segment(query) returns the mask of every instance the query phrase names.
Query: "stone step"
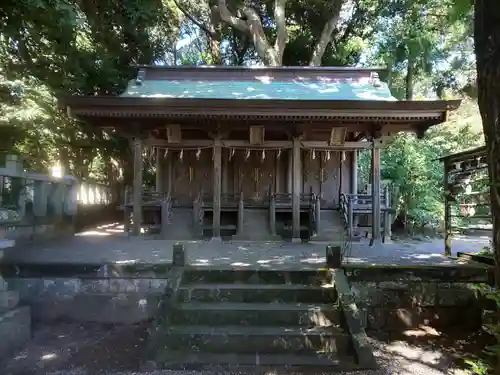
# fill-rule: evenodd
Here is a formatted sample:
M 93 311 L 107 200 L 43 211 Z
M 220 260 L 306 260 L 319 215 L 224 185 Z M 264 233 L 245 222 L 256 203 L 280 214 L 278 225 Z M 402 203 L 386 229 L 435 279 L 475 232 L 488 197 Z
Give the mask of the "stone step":
M 246 268 L 240 269 L 233 269 L 209 267 L 211 268 L 189 268 L 184 271 L 183 278 L 183 284 L 221 284 L 230 284 L 234 283 L 245 284 L 275 284 L 274 286 L 281 284 L 292 284 L 317 286 L 331 282 L 331 274 L 325 269 L 311 269 L 307 270 L 303 269 L 285 270 L 259 269 L 250 269 Z
M 230 303 L 226 302 L 218 303 L 209 303 L 191 302 L 181 304 L 178 311 L 173 314 L 172 321 L 173 324 L 188 325 L 210 325 L 215 326 L 219 325 L 266 326 L 291 326 L 298 325 L 308 327 L 323 326 L 321 327 L 336 326 L 340 323 L 340 316 L 339 309 L 331 305 L 294 304 L 286 303 Z
M 314 286 L 291 284 L 194 284 L 190 285 L 185 285 L 180 288 L 180 301 L 185 302 L 195 301 L 202 302 L 283 302 L 308 303 L 332 303 L 336 301 L 337 297 L 336 291 L 332 284 L 325 284 L 321 286 Z
M 295 326 L 276 327 L 264 326 L 197 326 L 189 325 L 187 326 L 173 326 L 168 329 L 165 338 L 165 348 L 175 350 L 184 349 L 194 351 L 225 353 L 240 353 L 244 354 L 257 353 L 275 354 L 280 353 L 347 353 L 349 338 L 339 327 L 324 327 L 306 328 Z
M 187 351 L 163 351 L 157 356 L 156 360 L 163 368 L 185 370 L 202 368 L 206 366 L 213 370 L 213 366 L 231 366 L 231 368 L 242 369 L 247 367 L 254 368 L 258 366 L 265 373 L 271 374 L 280 373 L 275 370 L 292 367 L 295 371 L 300 370 L 304 366 L 308 374 L 316 373 L 314 368 L 319 368 L 330 371 L 335 370 L 353 370 L 358 368 L 352 359 L 348 357 L 340 356 L 334 353 L 321 354 L 278 354 L 256 353 L 249 354 L 231 353 L 218 353 Z M 255 371 L 249 371 L 248 374 L 253 374 Z M 279 367 L 274 370 L 273 367 Z

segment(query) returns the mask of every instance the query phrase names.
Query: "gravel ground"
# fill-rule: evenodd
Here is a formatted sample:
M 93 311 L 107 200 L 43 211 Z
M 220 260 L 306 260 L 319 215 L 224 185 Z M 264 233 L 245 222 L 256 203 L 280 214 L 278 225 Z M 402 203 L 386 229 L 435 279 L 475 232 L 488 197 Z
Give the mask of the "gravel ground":
M 154 371 L 140 371 L 140 360 L 144 342 L 145 326 L 109 326 L 97 324 L 84 324 L 58 323 L 56 324 L 39 326 L 34 328 L 33 338 L 24 349 L 0 365 L 2 375 L 97 375 L 101 374 L 116 375 L 179 375 L 262 374 L 300 374 L 291 370 L 275 370 L 271 371 L 257 370 L 237 371 L 239 370 L 179 371 L 160 370 Z M 452 369 L 453 358 L 438 351 L 427 350 L 401 341 L 384 344 L 374 341 L 375 351 L 381 369 L 370 371 L 348 372 L 352 375 L 464 375 L 468 372 Z

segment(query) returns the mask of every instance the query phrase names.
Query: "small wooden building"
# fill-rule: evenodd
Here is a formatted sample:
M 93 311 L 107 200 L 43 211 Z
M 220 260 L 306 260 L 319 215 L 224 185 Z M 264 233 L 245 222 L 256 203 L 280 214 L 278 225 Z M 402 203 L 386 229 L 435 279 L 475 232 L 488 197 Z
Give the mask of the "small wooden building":
M 387 137 L 401 131 L 412 131 L 421 136 L 430 127 L 446 120 L 448 111 L 458 108 L 460 101 L 398 101 L 392 97 L 387 85 L 379 80 L 377 69 L 349 68 L 257 67 L 186 67 L 140 66 L 136 79 L 130 82 L 125 92 L 118 97 L 67 97 L 61 100 L 70 115 L 88 123 L 129 137 L 134 154 L 134 183 L 123 206 L 128 216 L 129 208 L 133 213 L 133 233 L 138 234 L 146 208 L 161 211 L 162 232 L 166 237 L 177 239 L 197 238 L 202 235 L 213 237 L 230 236 L 252 240 L 276 239 L 282 237 L 334 240 L 347 227 L 352 234 L 355 213 L 368 210 L 372 216 L 372 238 L 376 241 L 382 237 L 381 223 L 384 210 L 389 211 L 380 192 L 380 151 Z M 371 149 L 373 182 L 369 196 L 357 197 L 357 153 L 363 149 Z M 143 188 L 143 151 L 152 147 L 156 156 L 156 190 L 147 192 Z
M 439 159 L 444 164 L 445 215 L 444 219 L 445 243 L 445 256 L 452 256 L 452 239 L 453 233 L 484 233 L 491 234 L 492 228 L 492 223 L 490 189 L 490 181 L 488 173 L 487 152 L 486 145 L 461 152 L 448 155 Z

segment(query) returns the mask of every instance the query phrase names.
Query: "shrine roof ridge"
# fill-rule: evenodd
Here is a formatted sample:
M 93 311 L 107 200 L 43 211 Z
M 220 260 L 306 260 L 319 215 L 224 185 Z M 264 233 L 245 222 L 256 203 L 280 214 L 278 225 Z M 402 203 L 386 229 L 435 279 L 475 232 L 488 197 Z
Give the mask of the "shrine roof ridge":
M 447 162 L 461 161 L 470 158 L 478 157 L 481 156 L 486 155 L 487 150 L 487 146 L 481 146 L 473 148 L 472 148 L 459 152 L 451 154 L 448 154 L 439 158 L 435 159 L 440 161 Z
M 283 80 L 288 81 L 298 78 L 317 80 L 321 77 L 332 78 L 352 78 L 369 77 L 375 73 L 380 73 L 387 70 L 387 68 L 381 67 L 350 67 L 324 66 L 320 67 L 302 66 L 281 66 L 277 67 L 263 66 L 239 66 L 209 65 L 195 66 L 191 65 L 181 66 L 155 65 L 137 65 L 138 76 L 142 74 L 142 79 L 147 80 L 169 79 L 186 80 L 191 80 L 195 79 L 202 80 L 255 80 L 256 74 L 271 75 L 274 80 L 281 81 Z

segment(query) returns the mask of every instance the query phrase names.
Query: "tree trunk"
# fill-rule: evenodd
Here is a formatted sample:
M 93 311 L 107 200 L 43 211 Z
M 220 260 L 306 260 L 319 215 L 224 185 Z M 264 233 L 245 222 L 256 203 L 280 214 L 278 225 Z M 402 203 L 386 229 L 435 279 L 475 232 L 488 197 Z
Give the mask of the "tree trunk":
M 500 285 L 500 156 L 500 68 L 500 19 L 500 8 L 497 0 L 475 0 L 475 34 L 474 32 L 477 71 L 478 102 L 483 124 L 483 128 L 488 154 L 488 158 L 490 185 L 491 208 L 493 223 L 493 246 L 495 261 L 495 278 L 498 289 Z M 499 351 L 494 374 L 500 375 L 500 353 Z
M 408 59 L 408 63 L 406 79 L 406 100 L 412 100 L 413 98 L 413 84 L 414 68 L 414 64 L 413 57 L 409 53 Z

